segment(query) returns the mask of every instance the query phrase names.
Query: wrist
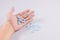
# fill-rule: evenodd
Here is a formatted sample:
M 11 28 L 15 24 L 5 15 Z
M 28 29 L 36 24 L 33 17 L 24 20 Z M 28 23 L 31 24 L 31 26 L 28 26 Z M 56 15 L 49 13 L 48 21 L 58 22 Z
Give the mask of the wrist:
M 5 25 L 3 25 L 6 29 L 7 30 L 11 32 L 12 33 L 14 33 L 14 29 L 10 23 L 11 22 L 6 22 Z
M 0 36 L 3 38 L 0 38 L 0 39 L 5 40 L 9 40 L 9 39 L 15 31 L 14 30 L 12 26 L 9 22 L 6 22 L 2 27 L 0 31 L 1 36 L 0 34 Z

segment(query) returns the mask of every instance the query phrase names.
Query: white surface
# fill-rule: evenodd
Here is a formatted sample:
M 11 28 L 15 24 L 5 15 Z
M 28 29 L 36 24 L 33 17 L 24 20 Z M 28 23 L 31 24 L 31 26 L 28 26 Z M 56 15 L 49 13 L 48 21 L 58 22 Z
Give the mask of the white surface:
M 10 39 L 13 40 L 60 40 L 60 0 L 0 0 L 0 25 L 4 23 L 6 18 L 6 14 L 11 7 L 14 6 L 16 11 L 15 13 L 16 13 L 22 10 L 27 9 L 31 9 L 35 11 L 35 16 L 36 14 L 35 19 L 39 19 L 38 20 L 34 20 L 36 21 L 34 22 L 40 24 L 41 28 L 40 31 L 37 31 L 33 33 L 28 30 L 27 32 L 24 28 L 24 30 L 22 29 L 24 31 L 19 31 L 13 35 L 14 36 Z M 38 22 L 39 22 L 40 23 L 38 23 Z

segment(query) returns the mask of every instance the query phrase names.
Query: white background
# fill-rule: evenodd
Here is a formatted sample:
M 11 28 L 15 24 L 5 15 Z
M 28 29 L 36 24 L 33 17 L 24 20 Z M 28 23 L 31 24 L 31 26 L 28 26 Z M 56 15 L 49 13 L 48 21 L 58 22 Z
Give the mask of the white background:
M 11 39 L 12 40 L 60 40 L 60 0 L 0 0 L 0 25 L 2 25 L 5 21 L 6 18 L 6 14 L 8 11 L 12 6 L 15 7 L 15 13 L 17 13 L 21 11 L 21 10 L 30 9 L 34 10 L 36 15 L 37 15 L 37 19 L 41 19 L 39 21 L 41 26 L 41 30 L 37 32 L 33 33 L 31 33 L 28 31 L 19 31 L 14 34 Z

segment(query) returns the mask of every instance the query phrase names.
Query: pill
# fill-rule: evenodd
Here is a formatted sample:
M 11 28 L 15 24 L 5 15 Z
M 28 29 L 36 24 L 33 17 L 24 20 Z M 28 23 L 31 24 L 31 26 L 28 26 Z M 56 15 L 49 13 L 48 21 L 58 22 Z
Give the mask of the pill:
M 22 23 L 26 22 L 19 17 L 21 16 L 17 16 L 18 22 L 18 24 Z

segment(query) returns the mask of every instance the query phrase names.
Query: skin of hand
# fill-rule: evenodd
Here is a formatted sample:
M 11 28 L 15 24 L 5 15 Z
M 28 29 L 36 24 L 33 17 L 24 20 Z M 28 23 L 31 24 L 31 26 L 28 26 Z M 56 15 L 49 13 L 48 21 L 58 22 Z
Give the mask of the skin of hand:
M 21 28 L 22 28 L 33 20 L 34 14 L 34 12 L 30 10 L 26 10 L 18 13 L 19 14 L 13 15 L 14 13 L 14 8 L 12 7 L 8 13 L 7 15 L 7 19 L 5 23 L 4 24 L 3 26 L 2 24 L 2 28 L 0 30 L 0 40 L 9 40 L 14 32 L 19 31 L 17 30 L 21 30 Z M 17 16 L 20 16 L 22 20 L 26 20 L 25 21 L 24 23 L 20 23 L 18 26 L 17 20 Z
M 8 13 L 7 16 L 7 21 L 6 22 L 8 23 L 13 27 L 14 31 L 18 31 L 19 30 L 32 21 L 34 16 L 34 12 L 28 9 L 24 11 L 17 13 L 19 14 L 13 15 L 14 13 L 14 8 L 12 7 Z M 17 20 L 17 16 L 20 16 L 22 20 L 25 20 L 25 22 L 20 24 L 21 25 L 18 25 Z M 26 17 L 24 16 L 27 15 Z

